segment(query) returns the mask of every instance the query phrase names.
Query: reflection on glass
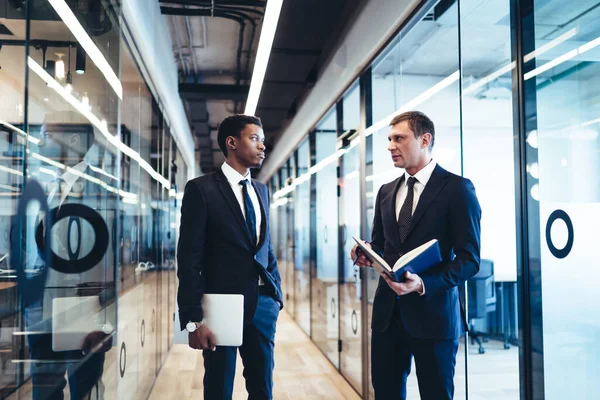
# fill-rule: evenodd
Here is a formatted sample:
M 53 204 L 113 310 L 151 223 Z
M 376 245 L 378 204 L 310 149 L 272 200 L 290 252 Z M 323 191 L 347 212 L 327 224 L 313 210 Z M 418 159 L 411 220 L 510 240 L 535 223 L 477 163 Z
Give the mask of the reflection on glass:
M 511 24 L 492 21 L 510 21 L 510 10 L 508 2 L 493 4 L 477 1 L 465 9 L 461 8 L 462 105 L 463 165 L 464 175 L 474 183 L 483 213 L 481 225 L 481 261 L 479 273 L 467 282 L 468 306 L 466 310 L 470 330 L 469 361 L 469 394 L 486 399 L 500 393 L 507 399 L 519 399 L 519 352 L 516 346 L 519 329 L 517 325 L 517 261 L 516 238 L 514 145 L 512 71 L 514 64 L 511 60 Z M 480 378 L 490 382 L 484 393 L 477 383 Z M 492 379 L 500 375 L 503 379 Z
M 359 147 L 351 145 L 346 137 L 347 151 L 340 159 L 340 200 L 339 223 L 341 232 L 340 236 L 342 252 L 341 260 L 342 270 L 340 277 L 340 339 L 342 343 L 342 350 L 340 356 L 340 370 L 358 392 L 362 394 L 362 337 L 361 282 L 359 278 L 360 272 L 349 257 L 354 242 L 353 237 L 360 238 L 360 214 Z M 359 86 L 355 85 L 344 97 L 342 102 L 343 122 L 343 131 L 346 132 L 351 129 L 358 130 L 360 122 L 359 118 L 360 112 Z
M 372 94 L 373 126 L 368 128 L 367 133 L 372 138 L 372 171 L 368 166 L 367 171 L 368 193 L 372 193 L 373 202 L 381 185 L 392 181 L 401 175 L 404 171 L 393 166 L 388 149 L 389 122 L 395 113 L 412 110 L 422 111 L 434 122 L 436 130 L 435 144 L 433 156 L 437 163 L 450 172 L 461 174 L 461 158 L 458 38 L 458 3 L 439 2 L 427 10 L 422 10 L 417 18 L 423 18 L 407 31 L 399 35 L 376 62 L 372 69 Z M 457 357 L 455 376 L 455 399 L 465 398 L 464 349 L 462 344 Z M 372 270 L 368 272 L 369 314 L 369 325 L 371 320 L 372 304 L 379 277 Z M 408 393 L 413 395 L 419 393 L 415 372 L 409 376 L 407 388 Z
M 184 185 L 188 170 L 181 160 L 178 172 L 170 168 L 182 158 L 127 46 L 121 39 L 119 1 L 78 3 L 57 0 L 38 2 L 30 11 L 30 21 L 11 3 L 4 6 L 14 18 L 1 20 L 14 35 L 15 41 L 1 45 L 0 64 L 2 68 L 0 122 L 0 195 L 3 203 L 0 218 L 0 354 L 1 364 L 0 397 L 34 398 L 147 398 L 172 336 L 174 304 L 174 263 L 176 184 Z M 28 102 L 23 97 L 24 87 L 28 86 Z M 24 43 L 30 44 L 26 61 Z M 172 184 L 175 196 L 168 196 Z
M 337 162 L 331 162 L 315 174 L 316 190 L 316 271 L 312 280 L 312 339 L 336 367 L 339 365 L 338 341 L 339 337 L 339 310 L 338 277 L 339 263 L 338 234 Z M 337 133 L 337 114 L 334 108 L 317 126 L 315 130 L 315 160 L 317 164 L 336 153 Z
M 310 300 L 311 296 L 310 277 L 311 254 L 310 241 L 310 189 L 310 183 L 306 181 L 296 187 L 293 196 L 293 205 L 290 205 L 288 229 L 291 233 L 289 240 L 289 248 L 294 250 L 290 254 L 293 258 L 293 277 L 295 308 L 295 318 L 300 327 L 309 335 L 311 331 L 311 319 Z M 310 160 L 309 143 L 306 139 L 300 146 L 296 154 L 296 169 L 299 177 L 307 172 Z
M 531 195 L 529 200 L 536 208 L 529 215 L 529 227 L 540 239 L 529 243 L 530 264 L 536 284 L 532 296 L 533 307 L 541 312 L 542 321 L 534 323 L 532 335 L 537 339 L 533 344 L 535 353 L 543 352 L 543 394 L 536 389 L 537 395 L 550 399 L 570 397 L 580 399 L 596 399 L 600 394 L 600 382 L 592 377 L 600 373 L 597 355 L 600 349 L 599 328 L 599 298 L 597 292 L 598 263 L 595 249 L 599 246 L 596 233 L 600 214 L 600 143 L 598 139 L 600 133 L 598 96 L 600 91 L 598 52 L 600 43 L 600 30 L 597 22 L 600 17 L 600 10 L 596 1 L 568 3 L 554 1 L 544 2 L 535 0 L 530 2 L 533 15 L 528 27 L 535 33 L 535 51 L 525 68 L 526 98 L 529 116 L 527 165 L 538 164 L 539 177 L 530 172 L 527 177 L 527 187 Z M 558 45 L 545 52 L 539 51 L 550 43 L 560 41 Z M 569 279 L 564 279 L 564 272 L 568 271 Z M 568 388 L 559 382 L 569 382 Z
M 105 359 L 112 352 L 117 324 L 116 305 L 116 253 L 118 214 L 120 192 L 117 149 L 106 140 L 106 132 L 118 132 L 119 99 L 114 92 L 106 87 L 104 77 L 91 73 L 75 78 L 72 73 L 74 62 L 73 54 L 79 42 L 55 42 L 51 39 L 72 37 L 64 17 L 47 24 L 32 17 L 30 42 L 36 41 L 37 45 L 30 47 L 27 63 L 29 72 L 28 134 L 36 140 L 28 144 L 25 174 L 28 189 L 36 182 L 42 187 L 48 208 L 46 216 L 39 214 L 35 220 L 35 228 L 25 230 L 25 263 L 13 263 L 16 269 L 34 270 L 35 274 L 46 274 L 40 294 L 23 302 L 23 330 L 28 332 L 21 346 L 28 346 L 30 362 L 21 362 L 21 367 L 29 369 L 32 399 L 45 398 L 50 393 L 67 391 L 75 398 L 81 398 L 94 391 L 101 396 L 107 393 Z M 120 48 L 119 26 L 111 23 L 103 36 L 96 38 L 108 47 Z M 95 100 L 93 113 L 83 107 L 81 100 L 84 90 Z M 32 281 L 18 283 L 22 291 L 34 290 Z M 104 55 L 118 65 L 121 54 L 114 52 Z M 65 15 L 74 12 L 64 3 L 63 8 Z M 112 10 L 105 9 L 107 17 L 116 18 Z M 121 192 L 124 197 L 132 198 L 133 194 Z

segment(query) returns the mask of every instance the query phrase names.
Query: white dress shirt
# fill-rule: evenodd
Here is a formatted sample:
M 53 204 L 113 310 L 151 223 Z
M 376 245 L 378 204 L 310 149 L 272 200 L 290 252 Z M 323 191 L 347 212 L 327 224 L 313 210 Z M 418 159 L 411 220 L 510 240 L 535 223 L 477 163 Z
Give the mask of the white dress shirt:
M 255 212 L 257 245 L 260 241 L 262 217 L 260 203 L 255 190 L 252 184 L 253 183 L 249 172 L 245 177 L 240 174 L 226 162 L 224 162 L 221 168 L 233 191 L 240 206 L 244 218 L 246 218 L 245 206 L 244 204 L 243 189 L 239 182 L 245 179 L 248 180 L 248 193 L 251 199 Z M 263 285 L 262 279 L 259 275 L 259 285 Z
M 421 195 L 433 172 L 437 164 L 433 159 L 427 164 L 427 165 L 414 175 L 414 177 L 417 181 L 415 182 L 413 190 L 414 190 L 412 213 L 413 215 Z M 405 172 L 404 175 L 404 180 L 399 189 L 396 196 L 396 218 L 398 218 L 402 206 L 407 196 L 407 185 L 408 179 L 412 176 Z
M 76 165 L 70 168 L 60 176 L 60 180 L 58 179 L 54 182 L 54 186 L 48 197 L 48 202 L 50 205 L 55 196 L 60 193 L 61 195 L 60 200 L 58 206 L 62 206 L 68 194 L 70 194 L 73 186 L 84 173 L 87 169 L 89 165 L 86 161 L 81 161 Z
M 413 214 L 418 204 L 420 197 L 424 190 L 437 164 L 432 158 L 430 162 L 413 176 L 416 180 L 413 189 L 414 193 L 413 200 L 413 205 L 411 214 Z M 402 206 L 407 196 L 407 181 L 412 176 L 405 171 L 404 176 L 404 180 L 400 187 L 396 196 L 396 220 L 398 217 Z M 425 287 L 423 286 L 421 291 L 416 293 L 422 296 L 425 294 Z

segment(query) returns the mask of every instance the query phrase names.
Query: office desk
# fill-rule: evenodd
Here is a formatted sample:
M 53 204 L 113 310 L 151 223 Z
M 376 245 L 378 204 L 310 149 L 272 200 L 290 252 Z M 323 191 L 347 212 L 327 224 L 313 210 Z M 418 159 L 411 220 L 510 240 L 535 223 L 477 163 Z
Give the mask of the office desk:
M 16 282 L 15 282 L 0 282 L 0 291 L 12 288 L 18 285 L 17 284 Z

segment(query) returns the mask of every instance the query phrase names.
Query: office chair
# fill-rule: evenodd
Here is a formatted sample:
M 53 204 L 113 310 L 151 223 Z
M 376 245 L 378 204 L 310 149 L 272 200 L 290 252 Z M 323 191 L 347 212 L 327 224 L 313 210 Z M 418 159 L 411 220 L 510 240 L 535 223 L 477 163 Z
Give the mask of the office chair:
M 483 333 L 475 330 L 474 323 L 475 319 L 485 318 L 488 313 L 496 310 L 496 293 L 494 281 L 494 264 L 492 260 L 482 259 L 480 263 L 480 268 L 477 274 L 468 280 L 467 286 L 468 290 L 468 308 L 469 330 L 472 346 L 476 341 L 479 346 L 479 354 L 485 354 L 485 349 L 482 343 L 487 341 Z

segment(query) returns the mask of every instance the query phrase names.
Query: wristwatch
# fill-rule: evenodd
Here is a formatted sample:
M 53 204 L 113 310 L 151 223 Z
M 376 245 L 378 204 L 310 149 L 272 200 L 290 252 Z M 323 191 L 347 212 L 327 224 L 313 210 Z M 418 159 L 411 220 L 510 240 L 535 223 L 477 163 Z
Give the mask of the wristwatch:
M 203 320 L 200 322 L 193 322 L 191 321 L 186 324 L 186 330 L 191 333 L 195 332 L 195 331 L 203 325 L 205 324 L 205 321 Z

